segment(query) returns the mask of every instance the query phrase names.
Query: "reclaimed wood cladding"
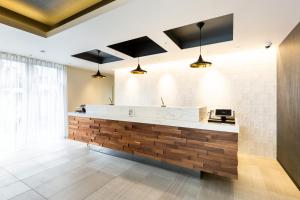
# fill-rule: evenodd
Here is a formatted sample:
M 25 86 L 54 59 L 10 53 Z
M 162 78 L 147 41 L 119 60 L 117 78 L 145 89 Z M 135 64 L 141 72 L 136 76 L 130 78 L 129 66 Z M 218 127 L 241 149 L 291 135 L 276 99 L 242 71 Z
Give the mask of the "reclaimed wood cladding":
M 237 168 L 238 164 L 237 154 L 238 148 L 238 133 L 212 131 L 159 125 L 139 123 L 87 118 L 69 116 L 69 133 L 68 138 L 79 141 L 129 153 L 153 159 L 198 171 L 202 171 L 230 178 L 238 178 Z

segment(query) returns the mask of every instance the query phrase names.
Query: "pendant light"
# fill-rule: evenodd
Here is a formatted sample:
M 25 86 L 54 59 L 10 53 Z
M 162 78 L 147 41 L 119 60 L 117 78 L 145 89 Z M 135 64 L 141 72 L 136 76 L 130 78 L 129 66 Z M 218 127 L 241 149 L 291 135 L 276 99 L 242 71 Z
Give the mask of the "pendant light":
M 203 27 L 205 23 L 203 22 L 201 22 L 197 24 L 200 30 L 200 55 L 197 61 L 196 62 L 191 64 L 190 67 L 195 68 L 204 68 L 208 67 L 212 65 L 212 63 L 207 61 L 203 60 L 201 53 L 202 40 L 201 36 L 201 32 Z
M 140 67 L 139 61 L 139 57 L 138 59 L 138 64 L 137 68 L 131 71 L 132 74 L 144 74 L 148 72 L 144 70 Z
M 98 54 L 98 63 L 97 61 L 98 65 L 98 70 L 96 74 L 92 75 L 93 78 L 98 78 L 99 79 L 106 78 L 106 76 L 102 75 L 100 72 L 99 67 L 100 63 L 102 63 L 100 56 L 100 50 L 97 50 Z

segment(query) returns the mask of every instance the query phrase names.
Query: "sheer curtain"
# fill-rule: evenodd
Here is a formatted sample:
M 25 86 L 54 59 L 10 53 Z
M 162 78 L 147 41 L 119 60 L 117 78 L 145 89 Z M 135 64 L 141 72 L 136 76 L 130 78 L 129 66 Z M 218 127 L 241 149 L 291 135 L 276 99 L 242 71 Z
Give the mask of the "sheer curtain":
M 6 53 L 0 52 L 0 152 L 9 152 L 19 150 L 28 146 L 37 145 L 64 138 L 66 131 L 66 68 L 62 65 L 53 63 L 20 56 Z

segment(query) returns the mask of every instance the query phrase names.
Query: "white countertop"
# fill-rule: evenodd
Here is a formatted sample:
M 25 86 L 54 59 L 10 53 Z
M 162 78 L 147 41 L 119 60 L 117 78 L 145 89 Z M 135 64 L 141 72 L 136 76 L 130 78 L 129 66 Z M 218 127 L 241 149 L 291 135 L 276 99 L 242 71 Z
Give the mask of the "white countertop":
M 202 118 L 207 117 L 207 110 L 206 106 L 194 107 L 173 107 L 167 106 L 169 107 L 149 106 L 136 106 L 116 105 L 110 106 L 112 105 L 86 105 L 86 113 L 101 113 L 101 115 L 108 116 L 128 117 L 131 110 L 131 117 L 142 118 L 147 118 L 165 120 L 174 120 L 191 121 L 198 122 L 202 120 Z
M 215 123 L 209 122 L 203 122 L 189 121 L 169 119 L 158 119 L 142 117 L 131 116 L 117 115 L 104 115 L 100 113 L 97 112 L 93 113 L 83 113 L 69 112 L 68 115 L 70 116 L 83 117 L 94 118 L 110 120 L 122 121 L 131 122 L 141 123 L 154 124 L 179 127 L 190 128 L 218 131 L 227 132 L 239 133 L 239 125 L 237 124 L 234 125 L 230 124 Z

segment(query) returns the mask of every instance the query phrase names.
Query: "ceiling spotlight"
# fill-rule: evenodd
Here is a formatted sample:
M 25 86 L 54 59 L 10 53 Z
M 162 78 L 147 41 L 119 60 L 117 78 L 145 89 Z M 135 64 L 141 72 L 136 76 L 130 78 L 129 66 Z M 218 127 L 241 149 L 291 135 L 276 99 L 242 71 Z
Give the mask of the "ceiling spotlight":
M 46 51 L 44 50 L 40 50 L 41 53 L 46 53 Z
M 93 78 L 97 78 L 100 79 L 105 78 L 107 77 L 103 75 L 100 73 L 99 66 L 101 62 L 102 64 L 102 60 L 100 56 L 100 50 L 97 50 L 98 54 L 98 63 L 97 61 L 98 65 L 98 69 L 96 73 L 97 74 L 92 75 Z
M 144 70 L 140 67 L 139 61 L 139 57 L 138 59 L 138 64 L 137 68 L 131 71 L 132 74 L 144 74 L 148 72 Z
M 197 61 L 191 64 L 190 67 L 195 68 L 204 68 L 208 67 L 212 65 L 212 63 L 204 60 L 202 57 L 201 52 L 202 40 L 201 35 L 202 29 L 204 25 L 204 22 L 201 22 L 197 24 L 200 30 L 200 55 Z

